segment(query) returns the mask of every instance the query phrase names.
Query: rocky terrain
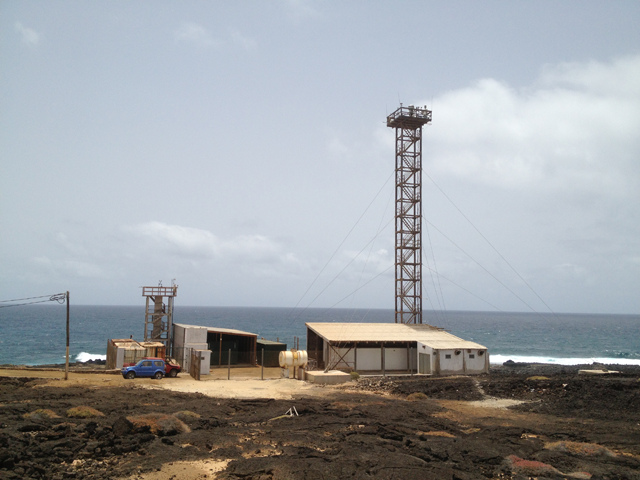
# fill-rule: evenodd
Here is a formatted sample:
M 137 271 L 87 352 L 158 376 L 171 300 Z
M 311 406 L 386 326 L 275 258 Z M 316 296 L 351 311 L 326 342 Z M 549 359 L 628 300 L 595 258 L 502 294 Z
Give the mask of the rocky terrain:
M 531 478 L 640 479 L 640 369 L 627 368 L 617 375 L 577 375 L 577 368 L 562 369 L 532 366 L 494 368 L 490 374 L 477 377 L 410 377 L 362 378 L 345 386 L 319 389 L 319 394 L 286 400 L 217 398 L 200 394 L 141 388 L 154 380 L 140 379 L 122 386 L 53 386 L 49 381 L 32 377 L 0 376 L 0 479 L 65 479 L 162 478 L 182 478 L 164 471 L 175 462 L 220 461 L 223 468 L 199 474 L 190 478 L 257 479 L 327 479 L 332 478 L 431 479 L 527 479 Z

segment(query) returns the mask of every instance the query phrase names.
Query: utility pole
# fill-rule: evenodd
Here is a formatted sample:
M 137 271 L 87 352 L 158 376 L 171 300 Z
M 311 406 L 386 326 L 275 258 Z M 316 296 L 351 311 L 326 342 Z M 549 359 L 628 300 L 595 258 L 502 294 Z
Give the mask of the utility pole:
M 69 356 L 70 334 L 70 323 L 69 318 L 70 316 L 69 291 L 66 291 L 66 354 L 65 371 L 65 375 L 64 379 L 68 381 L 69 369 Z

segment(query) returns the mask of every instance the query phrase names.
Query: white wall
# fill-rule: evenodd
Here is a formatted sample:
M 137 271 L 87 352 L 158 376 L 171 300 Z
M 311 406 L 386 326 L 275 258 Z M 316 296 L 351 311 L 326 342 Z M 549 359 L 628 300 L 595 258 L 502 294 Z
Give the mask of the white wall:
M 452 349 L 444 349 L 438 351 L 438 355 L 440 364 L 440 371 L 436 373 L 445 374 L 460 374 L 464 373 L 463 364 L 464 359 L 463 352 L 461 349 L 456 350 Z M 460 352 L 457 356 L 455 352 Z M 447 358 L 448 355 L 451 358 Z
M 488 361 L 486 357 L 488 357 L 488 351 L 482 350 L 470 349 L 472 350 L 464 350 L 465 359 L 466 373 L 482 373 L 486 371 L 486 365 L 488 365 Z M 482 351 L 482 355 L 480 354 Z
M 358 348 L 357 355 L 357 371 L 378 371 L 382 369 L 381 362 L 381 352 L 379 348 Z
M 345 361 L 348 366 L 358 371 L 382 371 L 382 355 L 381 348 L 357 348 L 357 354 L 354 348 L 350 349 L 346 348 L 337 348 L 333 349 L 325 342 L 324 346 L 326 354 L 325 362 L 329 365 L 332 365 L 342 357 L 340 363 L 336 368 L 346 368 Z M 407 359 L 407 348 L 385 348 L 385 370 L 408 370 Z M 417 367 L 416 353 L 415 348 L 412 348 L 412 356 L 411 361 L 414 373 Z
M 207 342 L 208 327 L 204 327 L 187 325 L 183 326 L 174 324 L 174 345 L 179 346 L 183 346 L 187 344 L 206 344 Z
M 428 345 L 418 342 L 416 348 L 411 348 L 410 356 L 411 371 L 422 374 L 476 374 L 488 371 L 488 351 L 473 349 L 449 349 L 435 350 Z M 380 348 L 357 348 L 357 355 L 353 349 L 341 348 L 333 349 L 325 341 L 324 348 L 326 365 L 333 365 L 340 357 L 344 355 L 343 359 L 337 368 L 351 367 L 360 372 L 371 371 L 382 372 L 382 354 Z M 407 348 L 385 348 L 385 371 L 408 371 L 407 358 Z M 430 356 L 430 371 L 418 371 L 418 354 L 426 354 Z M 448 354 L 451 358 L 446 358 Z
M 354 363 L 354 352 L 352 348 L 350 351 L 346 348 L 331 348 L 327 342 L 324 343 L 325 359 L 325 365 L 333 366 L 339 359 L 340 361 L 336 368 L 342 368 L 353 367 Z M 344 354 L 344 358 L 340 359 Z
M 200 355 L 201 359 L 201 365 L 200 374 L 202 375 L 206 375 L 210 374 L 210 363 L 211 351 L 209 350 L 199 350 L 196 352 Z
M 408 370 L 407 353 L 407 348 L 385 348 L 384 352 L 385 362 L 385 370 Z

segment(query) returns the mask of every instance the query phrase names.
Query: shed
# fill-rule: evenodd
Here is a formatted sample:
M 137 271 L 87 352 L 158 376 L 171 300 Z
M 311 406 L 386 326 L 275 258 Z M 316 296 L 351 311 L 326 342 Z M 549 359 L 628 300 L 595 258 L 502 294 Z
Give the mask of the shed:
M 443 375 L 458 374 L 474 374 L 487 373 L 489 369 L 489 355 L 486 347 L 477 343 L 459 338 L 440 328 L 425 324 L 373 323 L 307 323 L 307 350 L 311 364 L 315 364 L 317 368 L 327 370 L 344 370 L 373 374 L 397 372 Z
M 189 363 L 190 349 L 201 350 L 207 350 L 211 351 L 209 365 L 212 366 L 243 365 L 256 365 L 256 348 L 257 334 L 238 330 L 218 327 L 211 327 L 181 324 L 174 324 L 173 345 L 174 356 L 180 361 L 183 368 Z
M 106 365 L 107 369 L 118 369 L 122 368 L 124 364 L 135 363 L 139 360 L 145 357 L 157 357 L 164 358 L 166 348 L 162 342 L 141 342 L 131 339 L 109 339 L 107 346 L 107 356 Z
M 277 342 L 261 339 L 257 341 L 257 364 L 262 366 L 262 358 L 264 358 L 264 365 L 266 367 L 279 367 L 279 353 L 286 350 L 288 346 L 284 343 Z M 263 350 L 264 352 L 264 357 L 263 356 Z
M 211 352 L 211 366 L 240 365 L 256 365 L 257 334 L 231 329 L 214 327 L 209 327 L 207 334 L 207 343 Z

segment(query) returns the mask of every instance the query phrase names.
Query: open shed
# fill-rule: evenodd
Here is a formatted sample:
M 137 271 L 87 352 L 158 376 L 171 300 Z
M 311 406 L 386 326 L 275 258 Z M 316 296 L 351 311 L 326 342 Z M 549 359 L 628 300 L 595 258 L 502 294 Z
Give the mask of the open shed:
M 362 374 L 401 373 L 411 373 L 441 375 L 487 373 L 489 369 L 489 354 L 487 348 L 477 343 L 465 340 L 449 333 L 440 328 L 425 324 L 371 323 L 307 323 L 307 350 L 310 362 L 320 369 L 356 371 Z
M 257 334 L 238 330 L 218 327 L 211 327 L 181 324 L 174 324 L 173 345 L 173 351 L 175 356 L 184 368 L 188 362 L 188 358 L 190 350 L 210 351 L 207 360 L 210 366 L 245 365 L 256 365 L 256 348 Z
M 232 329 L 213 327 L 209 327 L 207 334 L 207 343 L 211 352 L 211 366 L 217 366 L 238 365 L 256 365 L 257 334 Z
M 258 365 L 262 365 L 262 359 L 264 359 L 264 367 L 279 367 L 279 355 L 281 351 L 286 351 L 287 347 L 285 343 L 276 342 L 263 339 L 259 339 L 257 342 L 257 361 Z

